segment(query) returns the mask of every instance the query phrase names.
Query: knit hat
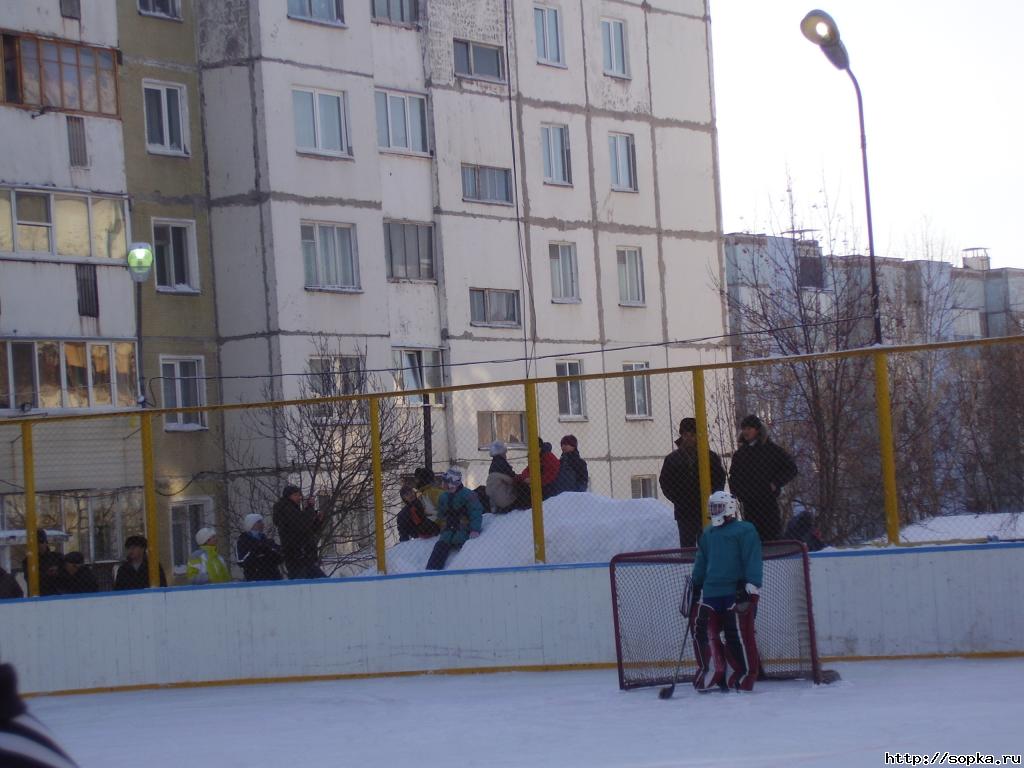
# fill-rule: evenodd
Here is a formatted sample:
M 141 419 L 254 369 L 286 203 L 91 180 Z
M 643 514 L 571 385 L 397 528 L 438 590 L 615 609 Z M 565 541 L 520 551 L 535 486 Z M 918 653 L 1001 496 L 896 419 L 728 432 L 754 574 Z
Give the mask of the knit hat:
M 560 445 L 571 445 L 574 449 L 578 449 L 578 440 L 574 435 L 570 434 L 565 436 L 560 440 Z
M 128 537 L 125 542 L 125 549 L 127 549 L 136 546 L 140 547 L 144 549 L 148 547 L 148 542 L 144 536 L 135 534 Z
M 243 521 L 243 528 L 245 532 L 251 532 L 258 523 L 263 522 L 263 516 L 257 513 L 251 513 L 253 514 L 246 515 Z
M 461 470 L 453 466 L 445 473 L 444 478 L 445 482 L 452 484 L 460 485 L 462 482 L 462 474 Z
M 294 485 L 286 485 L 282 492 L 282 498 L 287 498 L 296 493 L 301 493 L 301 489 Z
M 195 535 L 195 540 L 199 546 L 205 546 L 210 540 L 216 536 L 216 531 L 210 527 L 202 527 Z
M 490 456 L 495 457 L 500 455 L 504 455 L 508 452 L 505 443 L 499 440 L 492 443 L 489 449 Z
M 740 426 L 742 428 L 752 427 L 759 430 L 763 429 L 763 423 L 758 416 L 752 414 L 747 416 L 741 421 Z
M 414 479 L 417 487 L 421 487 L 425 485 L 429 485 L 433 483 L 435 478 L 433 471 L 425 467 L 419 467 L 414 472 Z
M 679 434 L 688 433 L 696 433 L 697 429 L 695 418 L 687 417 L 681 420 L 679 424 Z
M 415 494 L 415 490 L 413 486 L 407 483 L 401 486 L 400 491 L 400 496 L 404 499 L 408 495 Z
M 72 551 L 64 555 L 64 559 L 66 563 L 78 565 L 83 565 L 85 561 L 82 553 L 78 551 Z

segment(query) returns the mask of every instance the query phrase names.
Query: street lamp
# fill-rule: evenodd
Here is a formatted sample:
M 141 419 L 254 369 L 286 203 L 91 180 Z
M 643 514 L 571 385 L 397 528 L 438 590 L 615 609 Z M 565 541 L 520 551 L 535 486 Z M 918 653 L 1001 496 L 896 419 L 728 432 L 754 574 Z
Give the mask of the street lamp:
M 135 286 L 135 297 L 137 348 L 138 403 L 145 404 L 145 381 L 143 369 L 142 300 L 142 284 L 147 281 L 151 272 L 154 260 L 153 247 L 148 243 L 136 242 L 130 244 L 127 256 L 127 262 L 130 274 Z
M 838 69 L 847 72 L 852 82 L 856 93 L 859 119 L 865 202 L 867 223 L 871 300 L 874 331 L 874 344 L 882 345 L 882 337 L 879 292 L 875 259 L 866 144 L 866 138 L 862 97 L 859 83 L 850 68 L 849 55 L 840 38 L 838 27 L 830 15 L 820 10 L 812 10 L 803 19 L 800 26 L 805 37 L 813 43 L 819 46 L 830 62 Z

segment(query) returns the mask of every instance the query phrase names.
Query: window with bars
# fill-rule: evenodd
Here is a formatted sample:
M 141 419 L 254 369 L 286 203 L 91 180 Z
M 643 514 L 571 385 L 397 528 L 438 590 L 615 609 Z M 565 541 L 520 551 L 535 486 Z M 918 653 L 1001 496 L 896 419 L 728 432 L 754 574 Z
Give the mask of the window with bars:
M 200 357 L 160 357 L 163 398 L 163 408 L 177 408 L 198 407 L 206 404 L 204 370 L 204 359 Z M 167 413 L 164 418 L 165 430 L 169 431 L 205 429 L 207 415 L 203 412 Z
M 69 163 L 71 167 L 87 168 L 89 166 L 84 117 L 67 115 L 66 121 L 69 155 Z
M 565 64 L 562 45 L 560 12 L 557 8 L 535 4 L 534 11 L 536 53 L 537 61 L 541 63 L 561 66 Z
M 419 0 L 372 0 L 372 16 L 374 20 L 402 24 L 413 24 L 419 21 Z
M 377 90 L 375 94 L 377 125 L 378 147 L 387 149 L 404 150 L 421 154 L 428 154 L 426 110 L 426 97 L 417 95 Z
M 196 252 L 194 222 L 187 221 L 153 220 L 154 269 L 158 291 L 193 293 L 199 290 L 198 271 L 198 260 Z
M 578 380 L 571 380 L 567 381 L 559 381 L 557 387 L 559 416 L 565 418 L 581 419 L 586 418 L 584 388 L 583 382 Z M 583 375 L 582 363 L 577 361 L 556 362 L 556 376 L 574 376 Z
M 359 289 L 359 272 L 356 254 L 354 226 L 312 222 L 302 222 L 300 226 L 301 244 L 304 264 L 305 286 L 309 288 L 352 290 Z
M 566 243 L 550 243 L 549 247 L 552 293 L 552 300 L 556 302 L 578 302 L 580 298 L 578 279 L 576 251 L 575 245 Z
M 503 54 L 502 47 L 455 39 L 454 46 L 455 73 L 457 76 L 482 79 L 501 82 L 505 81 Z
M 147 149 L 150 153 L 182 155 L 188 155 L 187 97 L 184 85 L 144 81 L 144 102 L 146 141 Z
M 137 402 L 137 374 L 134 342 L 40 340 L 0 342 L 0 409 L 133 407 Z
M 385 221 L 384 226 L 384 236 L 387 277 L 394 280 L 406 279 L 433 280 L 435 276 L 433 248 L 433 230 L 431 224 L 425 224 Z
M 624 377 L 626 416 L 637 418 L 650 418 L 652 414 L 650 398 L 650 377 L 646 375 L 638 375 Z M 623 364 L 623 371 L 641 371 L 650 369 L 649 362 L 628 362 Z
M 478 448 L 482 450 L 487 448 L 494 442 L 499 440 L 505 443 L 507 447 L 525 447 L 526 429 L 526 416 L 524 412 L 477 411 L 478 439 Z
M 95 264 L 75 264 L 78 307 L 79 316 L 99 318 L 99 312 L 97 282 L 97 273 Z
M 470 289 L 471 323 L 479 325 L 519 327 L 520 323 L 519 291 L 511 290 L 487 289 Z
M 62 17 L 71 19 L 80 20 L 81 18 L 81 5 L 80 0 L 60 0 L 60 12 Z
M 568 125 L 542 125 L 541 129 L 543 164 L 544 179 L 547 183 L 563 185 L 572 185 L 571 162 Z
M 352 156 L 352 148 L 349 137 L 346 94 L 342 92 L 330 92 L 313 89 L 304 89 L 294 88 L 292 92 L 296 146 L 299 151 L 345 156 Z
M 612 133 L 608 137 L 611 183 L 612 189 L 616 191 L 638 191 L 636 165 L 636 156 L 634 136 L 630 134 Z
M 641 250 L 636 248 L 618 248 L 617 253 L 617 262 L 620 304 L 627 306 L 643 306 L 645 301 L 644 275 Z
M 288 0 L 288 17 L 328 24 L 341 25 L 345 24 L 343 0 Z
M 491 203 L 512 204 L 511 170 L 505 169 L 466 164 L 462 164 L 462 174 L 463 198 L 468 201 Z

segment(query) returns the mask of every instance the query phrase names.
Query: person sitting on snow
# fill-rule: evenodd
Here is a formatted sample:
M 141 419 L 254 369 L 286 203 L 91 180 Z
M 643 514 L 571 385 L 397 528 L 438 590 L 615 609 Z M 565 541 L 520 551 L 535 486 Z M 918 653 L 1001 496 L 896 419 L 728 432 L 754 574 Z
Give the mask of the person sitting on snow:
M 439 570 L 444 569 L 450 550 L 461 548 L 467 540 L 478 537 L 482 529 L 483 510 L 476 493 L 462 485 L 462 473 L 457 467 L 451 467 L 443 477 L 445 491 L 439 499 L 438 510 L 442 523 L 442 530 L 428 561 L 426 570 Z
M 399 541 L 406 541 L 412 538 L 430 538 L 437 535 L 440 531 L 439 525 L 428 517 L 423 503 L 412 486 L 405 483 L 400 490 L 400 495 L 404 505 L 396 517 L 397 528 L 399 536 Z

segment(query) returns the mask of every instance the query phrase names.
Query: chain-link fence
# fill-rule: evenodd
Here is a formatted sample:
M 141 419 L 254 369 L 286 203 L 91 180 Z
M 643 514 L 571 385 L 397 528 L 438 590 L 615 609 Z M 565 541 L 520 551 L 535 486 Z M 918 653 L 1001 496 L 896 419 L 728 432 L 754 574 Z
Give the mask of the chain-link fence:
M 705 523 L 707 494 L 725 488 L 735 495 L 765 540 L 798 539 L 810 548 L 932 543 L 1021 538 L 1022 400 L 1016 395 L 1024 350 L 1013 338 L 658 369 L 623 359 L 614 372 L 584 375 L 573 361 L 556 362 L 554 377 L 358 395 L 323 395 L 295 401 L 10 420 L 0 428 L 0 528 L 5 529 L 0 566 L 17 572 L 34 541 L 24 530 L 48 529 L 53 550 L 80 552 L 101 590 L 115 587 L 117 569 L 129 564 L 141 574 L 127 585 L 149 584 L 128 539 L 143 534 L 154 562 L 152 583 L 159 583 L 158 560 L 171 586 L 237 579 L 299 578 L 557 563 L 607 562 L 615 553 L 692 546 Z M 347 381 L 330 391 L 365 392 L 374 388 L 368 381 Z M 39 583 L 32 592 L 54 590 L 53 583 Z M 451 469 L 458 470 L 457 483 L 444 480 Z

